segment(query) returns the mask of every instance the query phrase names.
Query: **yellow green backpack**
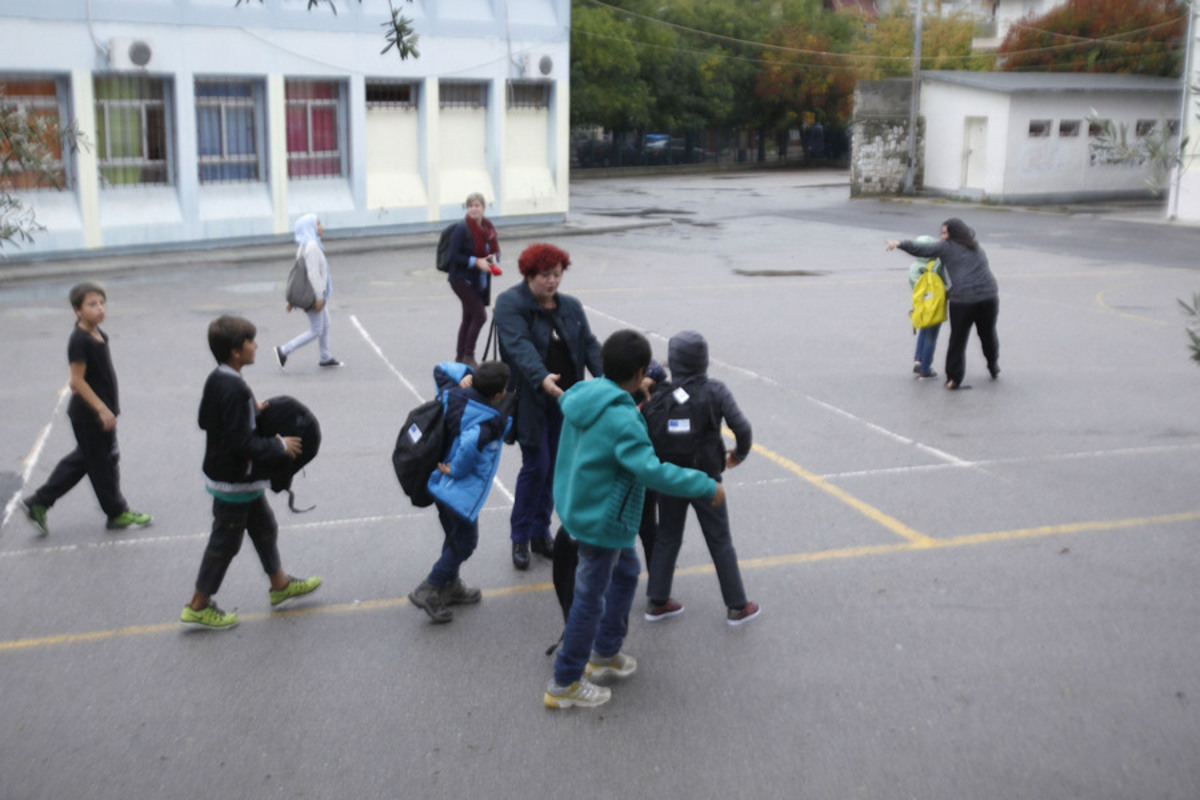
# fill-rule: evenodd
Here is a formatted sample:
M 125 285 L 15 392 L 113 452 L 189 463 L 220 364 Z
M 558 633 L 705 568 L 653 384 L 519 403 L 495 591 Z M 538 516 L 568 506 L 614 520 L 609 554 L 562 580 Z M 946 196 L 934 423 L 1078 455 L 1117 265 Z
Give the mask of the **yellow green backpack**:
M 946 318 L 946 295 L 944 282 L 934 270 L 938 259 L 930 259 L 913 287 L 911 320 L 914 330 L 941 324 Z

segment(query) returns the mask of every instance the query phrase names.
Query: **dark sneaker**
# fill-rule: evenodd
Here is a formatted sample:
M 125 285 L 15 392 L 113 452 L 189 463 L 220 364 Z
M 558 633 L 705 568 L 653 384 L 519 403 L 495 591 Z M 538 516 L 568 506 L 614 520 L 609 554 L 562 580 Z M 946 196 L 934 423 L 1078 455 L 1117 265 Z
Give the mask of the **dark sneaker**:
M 477 588 L 469 587 L 459 578 L 441 587 L 439 592 L 441 603 L 445 606 L 478 604 L 482 598 L 482 591 Z
M 271 606 L 277 608 L 296 598 L 313 592 L 322 584 L 322 578 L 315 576 L 305 579 L 298 579 L 289 575 L 289 583 L 281 590 L 270 590 L 269 595 Z
M 585 677 L 566 687 L 560 686 L 551 681 L 544 692 L 543 703 L 545 707 L 560 709 L 576 706 L 583 707 L 597 707 L 611 700 L 611 690 L 605 687 L 596 686 Z
M 446 608 L 442 601 L 439 590 L 427 581 L 423 581 L 415 590 L 408 595 L 408 600 L 416 607 L 424 610 L 435 624 L 449 623 L 453 618 L 453 612 Z
M 758 617 L 762 611 L 760 607 L 757 603 L 750 601 L 743 608 L 739 609 L 729 608 L 727 614 L 727 623 L 732 626 L 737 626 L 750 621 Z
M 281 369 L 285 367 L 288 357 L 286 354 L 284 354 L 280 346 L 276 346 L 274 350 L 277 360 Z
M 335 358 L 331 357 L 331 358 L 320 361 L 318 366 L 329 368 L 336 368 L 344 366 L 343 362 Z
M 999 377 L 1001 370 L 998 364 L 992 364 L 988 366 L 988 370 L 990 374 L 992 380 L 996 380 Z
M 136 511 L 128 510 L 115 517 L 109 518 L 106 524 L 107 529 L 112 530 L 124 530 L 132 528 L 141 528 L 150 525 L 152 521 L 151 515 L 146 514 Z
M 593 652 L 585 667 L 585 676 L 592 680 L 601 680 L 611 677 L 624 678 L 633 674 L 637 668 L 637 662 L 635 658 L 620 651 L 613 656 L 606 658 L 601 657 Z
M 512 559 L 514 567 L 519 570 L 527 570 L 530 565 L 530 544 L 526 542 L 524 543 L 514 543 L 512 549 Z
M 918 379 L 929 379 L 938 377 L 938 372 L 930 370 L 926 372 L 918 372 Z
M 554 543 L 551 537 L 539 538 L 530 539 L 529 545 L 531 552 L 539 554 L 549 559 L 553 559 Z
M 230 630 L 238 624 L 238 616 L 235 612 L 225 613 L 211 600 L 207 607 L 199 611 L 194 610 L 190 606 L 185 606 L 181 614 L 180 623 L 185 627 L 215 630 Z
M 647 621 L 653 622 L 658 621 L 681 614 L 684 610 L 684 606 L 673 599 L 669 599 L 659 606 L 649 602 L 644 616 Z
M 47 524 L 47 507 L 42 505 L 32 503 L 22 498 L 21 504 L 29 521 L 38 531 L 40 536 L 47 536 L 49 532 Z

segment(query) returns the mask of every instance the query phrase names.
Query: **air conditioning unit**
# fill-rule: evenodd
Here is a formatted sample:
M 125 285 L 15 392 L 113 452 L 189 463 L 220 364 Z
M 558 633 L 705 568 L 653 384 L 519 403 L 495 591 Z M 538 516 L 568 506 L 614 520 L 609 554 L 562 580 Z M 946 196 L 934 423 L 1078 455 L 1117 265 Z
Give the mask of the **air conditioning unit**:
M 147 41 L 133 38 L 114 38 L 109 41 L 108 60 L 110 68 L 120 71 L 145 70 L 152 65 L 153 57 L 153 49 Z
M 548 54 L 534 54 L 526 53 L 523 58 L 522 69 L 522 77 L 529 79 L 549 79 L 555 77 L 555 70 L 556 66 L 553 58 Z

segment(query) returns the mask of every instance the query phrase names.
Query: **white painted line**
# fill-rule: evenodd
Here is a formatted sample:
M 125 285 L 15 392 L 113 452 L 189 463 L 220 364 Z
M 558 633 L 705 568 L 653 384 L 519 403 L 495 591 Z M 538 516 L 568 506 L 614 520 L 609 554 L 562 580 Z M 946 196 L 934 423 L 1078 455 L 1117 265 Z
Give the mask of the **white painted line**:
M 69 382 L 59 391 L 55 408 L 50 421 L 43 427 L 30 452 L 23 461 L 23 469 L 20 486 L 6 504 L 2 521 L 0 521 L 0 527 L 6 526 L 18 503 L 41 454 L 53 426 L 54 421 L 58 416 L 66 399 L 70 396 Z

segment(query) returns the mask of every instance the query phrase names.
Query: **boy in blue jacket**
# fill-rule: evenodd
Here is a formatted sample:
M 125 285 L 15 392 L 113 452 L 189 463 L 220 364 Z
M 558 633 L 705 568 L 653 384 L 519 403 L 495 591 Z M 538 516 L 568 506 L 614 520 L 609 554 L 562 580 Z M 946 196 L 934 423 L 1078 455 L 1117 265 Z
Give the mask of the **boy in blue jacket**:
M 594 707 L 611 700 L 611 689 L 593 684 L 588 678 L 626 677 L 636 670 L 636 660 L 621 651 L 641 566 L 633 546 L 641 523 L 644 495 L 647 488 L 669 495 L 710 498 L 716 507 L 726 499 L 722 485 L 703 472 L 659 461 L 633 396 L 641 387 L 651 356 L 649 341 L 634 330 L 621 330 L 608 337 L 601 350 L 604 377 L 576 384 L 558 399 L 564 418 L 554 474 L 554 500 L 565 529 L 580 543 L 574 595 L 552 679 L 544 692 L 543 703 L 547 708 Z
M 510 369 L 500 361 L 486 361 L 473 370 L 463 363 L 443 362 L 434 371 L 439 397 L 443 401 L 446 439 L 451 440 L 445 460 L 430 477 L 427 488 L 434 499 L 445 536 L 441 554 L 427 577 L 407 598 L 413 605 L 425 611 L 435 624 L 448 623 L 454 618 L 449 606 L 479 603 L 482 596 L 480 589 L 467 587 L 459 575 L 460 566 L 473 554 L 478 542 L 478 515 L 488 496 L 499 463 L 503 439 L 512 420 L 498 408 L 506 395 Z

